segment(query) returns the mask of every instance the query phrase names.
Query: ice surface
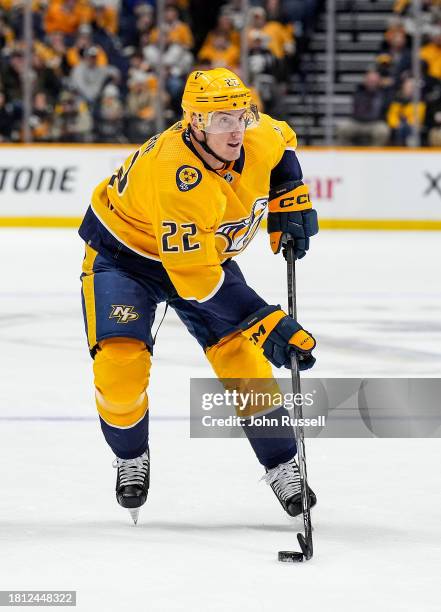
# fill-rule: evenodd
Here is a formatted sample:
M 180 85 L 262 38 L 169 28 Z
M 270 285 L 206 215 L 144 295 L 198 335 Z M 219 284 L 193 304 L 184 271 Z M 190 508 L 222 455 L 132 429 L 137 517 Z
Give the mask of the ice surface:
M 152 476 L 151 493 L 136 528 L 114 499 L 112 457 L 101 437 L 94 412 L 90 361 L 85 343 L 79 298 L 79 273 L 83 246 L 72 230 L 1 230 L 0 235 L 1 278 L 0 495 L 0 589 L 77 589 L 79 610 L 89 611 L 276 611 L 280 609 L 312 611 L 439 611 L 439 573 L 441 558 L 440 440 L 316 439 L 307 441 L 309 475 L 320 501 L 313 512 L 315 556 L 308 564 L 277 564 L 277 550 L 296 547 L 295 534 L 302 522 L 289 522 L 269 488 L 257 481 L 262 473 L 245 440 L 189 440 L 187 419 L 190 376 L 212 375 L 199 348 L 171 312 L 158 335 L 150 388 Z M 440 269 L 441 233 L 325 232 L 313 240 L 312 252 L 298 264 L 299 320 L 318 337 L 316 376 L 441 376 Z M 249 282 L 271 303 L 286 303 L 284 260 L 272 256 L 263 233 L 239 260 Z

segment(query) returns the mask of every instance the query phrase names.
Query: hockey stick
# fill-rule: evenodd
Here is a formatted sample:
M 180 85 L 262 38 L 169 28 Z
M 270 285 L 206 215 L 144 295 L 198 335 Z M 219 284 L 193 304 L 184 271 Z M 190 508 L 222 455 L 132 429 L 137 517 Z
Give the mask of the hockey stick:
M 294 428 L 297 447 L 298 459 L 301 482 L 301 493 L 304 528 L 305 534 L 298 533 L 297 538 L 302 552 L 290 551 L 279 551 L 278 556 L 278 561 L 289 562 L 298 562 L 311 559 L 313 555 L 312 528 L 307 478 L 306 458 L 303 425 L 300 424 L 303 416 L 302 402 L 294 402 L 294 418 L 296 424 Z M 286 244 L 288 305 L 288 313 L 292 318 L 297 319 L 296 289 L 295 259 L 293 239 L 289 238 Z M 301 389 L 297 355 L 293 352 L 291 355 L 291 370 L 292 386 L 294 397 L 300 397 Z

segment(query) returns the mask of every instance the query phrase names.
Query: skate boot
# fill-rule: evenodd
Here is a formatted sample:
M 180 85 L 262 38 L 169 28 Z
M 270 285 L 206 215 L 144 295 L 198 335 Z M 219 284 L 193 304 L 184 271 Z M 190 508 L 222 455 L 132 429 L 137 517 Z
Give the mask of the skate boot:
M 286 512 L 293 517 L 297 516 L 302 513 L 301 488 L 301 480 L 298 466 L 294 458 L 287 462 L 280 464 L 274 468 L 270 469 L 262 478 L 273 490 L 276 496 Z M 316 503 L 316 495 L 308 485 L 310 507 L 312 508 Z
M 138 457 L 133 459 L 123 459 L 116 457 L 113 463 L 113 467 L 117 468 L 116 497 L 119 504 L 123 507 L 128 509 L 133 520 L 136 526 L 140 508 L 146 501 L 149 487 L 150 467 L 149 453 L 148 450 Z

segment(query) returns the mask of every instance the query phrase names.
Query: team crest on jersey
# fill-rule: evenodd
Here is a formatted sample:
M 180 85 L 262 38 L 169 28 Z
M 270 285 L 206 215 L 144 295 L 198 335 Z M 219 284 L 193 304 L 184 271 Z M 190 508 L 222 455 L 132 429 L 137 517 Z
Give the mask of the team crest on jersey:
M 222 236 L 225 240 L 227 245 L 223 253 L 238 253 L 246 247 L 255 234 L 259 226 L 265 212 L 268 201 L 268 197 L 263 197 L 257 199 L 254 203 L 251 213 L 248 217 L 236 221 L 224 223 L 219 226 L 216 232 L 216 236 Z
M 197 186 L 200 182 L 202 178 L 202 174 L 199 169 L 191 166 L 185 165 L 179 168 L 176 172 L 176 183 L 180 191 L 187 191 Z
M 134 310 L 134 306 L 120 305 L 112 305 L 112 310 L 109 318 L 114 318 L 118 319 L 116 323 L 121 323 L 125 324 L 131 321 L 137 320 L 139 318 L 139 314 Z

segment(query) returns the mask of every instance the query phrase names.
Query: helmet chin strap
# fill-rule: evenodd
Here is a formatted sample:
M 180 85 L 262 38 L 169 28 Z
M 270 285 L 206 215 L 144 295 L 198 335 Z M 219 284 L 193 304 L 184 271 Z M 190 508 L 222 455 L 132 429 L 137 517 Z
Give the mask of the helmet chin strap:
M 203 148 L 205 152 L 212 156 L 219 161 L 225 164 L 229 164 L 231 162 L 221 157 L 213 151 L 213 149 L 208 145 L 207 140 L 207 136 L 205 131 L 203 131 L 204 136 L 204 140 L 198 140 L 193 130 L 193 128 L 190 124 L 190 131 L 192 135 L 198 144 Z

